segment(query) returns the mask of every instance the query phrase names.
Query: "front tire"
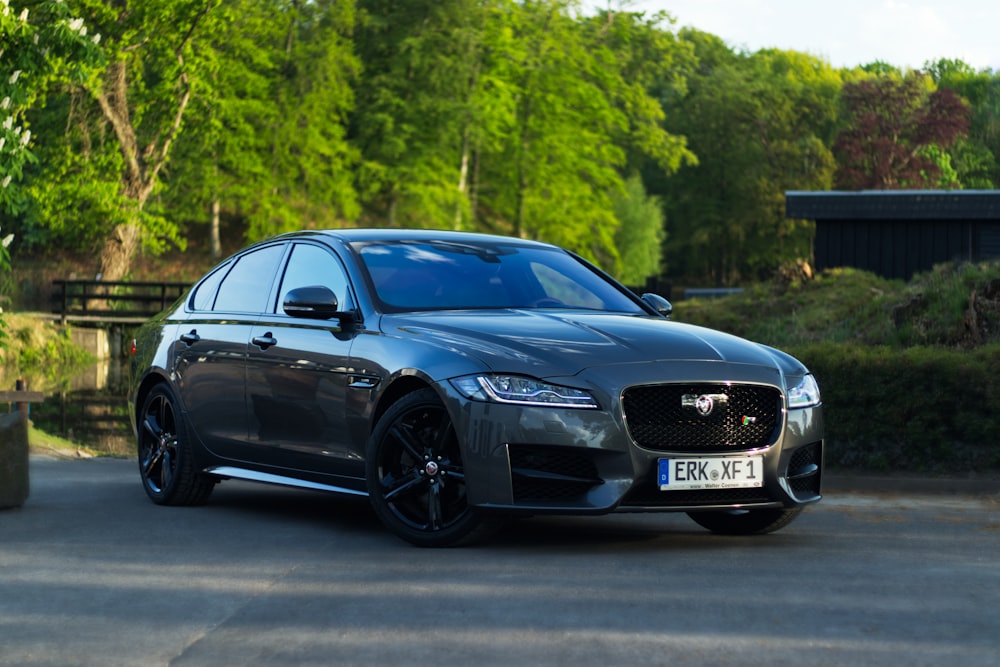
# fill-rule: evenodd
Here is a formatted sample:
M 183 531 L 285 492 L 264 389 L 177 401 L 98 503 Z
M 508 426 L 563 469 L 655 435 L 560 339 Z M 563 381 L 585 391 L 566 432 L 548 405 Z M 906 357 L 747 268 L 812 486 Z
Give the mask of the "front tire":
M 366 475 L 370 500 L 375 512 L 386 527 L 401 538 L 417 546 L 428 547 L 460 546 L 483 539 L 499 526 L 495 520 L 482 516 L 468 504 L 463 461 L 457 436 L 446 408 L 433 390 L 428 388 L 410 393 L 393 404 L 378 421 L 367 446 Z
M 689 517 L 703 527 L 717 534 L 728 535 L 749 535 L 770 533 L 779 530 L 793 521 L 803 511 L 800 507 L 791 509 L 756 509 L 721 511 L 688 512 Z
M 165 384 L 159 384 L 150 391 L 144 402 L 138 426 L 137 451 L 140 475 L 145 492 L 154 503 L 162 505 L 201 505 L 207 501 L 216 483 L 214 479 L 197 471 L 186 427 L 173 394 Z

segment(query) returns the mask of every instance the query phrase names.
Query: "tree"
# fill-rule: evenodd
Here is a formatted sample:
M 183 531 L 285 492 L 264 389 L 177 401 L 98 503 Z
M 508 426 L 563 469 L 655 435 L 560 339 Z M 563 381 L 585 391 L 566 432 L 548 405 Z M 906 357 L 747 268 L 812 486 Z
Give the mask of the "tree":
M 873 189 L 919 189 L 939 186 L 943 166 L 935 159 L 944 154 L 932 148 L 947 149 L 968 132 L 970 113 L 968 106 L 950 89 L 940 89 L 928 92 L 928 79 L 916 72 L 903 77 L 883 76 L 863 79 L 845 84 L 842 94 L 845 123 L 835 142 L 834 150 L 838 157 L 837 188 L 850 190 Z
M 368 218 L 386 221 L 388 225 L 447 227 L 499 231 L 561 243 L 600 263 L 613 272 L 620 268 L 614 235 L 619 223 L 612 208 L 612 197 L 623 191 L 628 152 L 649 155 L 667 173 L 692 156 L 682 138 L 663 131 L 661 106 L 646 90 L 650 70 L 664 71 L 671 55 L 678 46 L 652 22 L 642 22 L 633 13 L 585 18 L 575 13 L 577 3 L 564 0 L 462 0 L 398 2 L 361 0 L 364 13 L 356 38 L 365 71 L 350 134 L 364 157 L 359 180 Z M 651 48 L 643 54 L 618 50 L 632 38 Z
M 93 0 L 87 0 L 89 10 L 94 12 L 107 31 L 108 64 L 101 77 L 89 88 L 116 140 L 125 165 L 119 176 L 123 206 L 132 214 L 124 221 L 116 224 L 100 253 L 100 275 L 107 281 L 120 280 L 128 274 L 132 258 L 140 244 L 143 227 L 143 208 L 159 181 L 160 173 L 169 158 L 172 144 L 181 130 L 184 115 L 191 97 L 197 62 L 194 45 L 210 13 L 220 0 L 149 0 L 129 6 L 111 7 Z
M 69 7 L 57 0 L 37 2 L 28 7 L 27 3 L 11 6 L 8 0 L 0 0 L 0 210 L 10 214 L 20 213 L 25 207 L 24 194 L 19 186 L 25 166 L 35 160 L 31 151 L 32 133 L 27 118 L 29 111 L 43 99 L 53 81 L 63 80 L 82 82 L 92 68 L 100 63 L 99 34 L 88 34 L 87 26 L 81 18 L 74 18 Z
M 200 73 L 199 40 L 213 28 L 210 19 L 219 0 L 144 0 L 140 2 L 89 0 L 73 0 L 65 3 L 81 23 L 102 36 L 100 43 L 104 61 L 95 74 L 49 98 L 50 104 L 40 115 L 39 124 L 46 124 L 47 136 L 60 140 L 47 145 L 39 169 L 41 177 L 32 188 L 33 210 L 26 212 L 27 224 L 37 229 L 46 225 L 84 227 L 77 219 L 85 219 L 100 235 L 98 272 L 106 281 L 124 278 L 141 240 L 154 243 L 165 238 L 179 242 L 174 221 L 147 211 L 147 203 L 160 182 Z M 61 138 L 56 132 L 65 127 Z
M 358 183 L 366 205 L 366 216 L 392 226 L 472 227 L 471 187 L 473 151 L 494 141 L 511 110 L 505 84 L 488 68 L 503 31 L 502 21 L 509 0 L 414 0 L 403 3 L 387 0 L 360 0 L 363 13 L 355 38 L 365 74 L 358 88 L 358 105 L 351 124 L 351 136 L 363 156 Z
M 841 78 L 827 63 L 806 54 L 768 49 L 752 54 L 736 53 L 715 36 L 685 29 L 680 37 L 694 48 L 699 65 L 689 77 L 687 95 L 668 98 L 667 125 L 673 132 L 686 135 L 699 161 L 698 166 L 681 170 L 663 189 L 670 241 L 666 258 L 670 274 L 725 285 L 769 276 L 780 264 L 811 257 L 812 227 L 804 221 L 787 220 L 784 213 L 784 193 L 788 190 L 829 188 L 835 163 L 827 146 L 832 138 Z
M 285 46 L 280 59 L 280 73 L 274 91 L 277 104 L 277 122 L 269 128 L 268 192 L 271 198 L 259 203 L 249 216 L 250 237 L 254 239 L 297 228 L 333 225 L 355 219 L 360 211 L 354 180 L 360 152 L 348 142 L 347 127 L 355 100 L 353 86 L 359 67 L 351 37 L 355 23 L 354 0 L 291 0 L 284 14 L 286 22 Z
M 619 250 L 621 268 L 617 275 L 618 279 L 627 285 L 642 285 L 648 276 L 659 276 L 662 266 L 662 247 L 666 238 L 662 205 L 658 197 L 648 196 L 641 178 L 637 174 L 629 177 L 625 183 L 624 191 L 612 197 L 613 211 L 618 222 L 615 238 L 615 245 Z
M 24 211 L 26 198 L 21 183 L 25 168 L 36 160 L 32 150 L 32 133 L 27 117 L 30 110 L 42 99 L 51 83 L 59 79 L 79 81 L 85 78 L 90 67 L 100 63 L 100 53 L 96 46 L 100 39 L 100 34 L 87 35 L 87 27 L 81 19 L 72 17 L 70 10 L 59 1 L 35 3 L 32 7 L 11 7 L 8 0 L 0 0 L 0 212 L 12 217 Z M 9 233 L 0 240 L 0 275 L 11 269 L 10 249 L 15 234 Z M 0 294 L 0 349 L 6 345 L 7 332 L 3 314 L 3 300 L 6 295 Z
M 353 104 L 353 82 L 359 67 L 349 40 L 354 21 L 353 2 L 285 0 L 241 0 L 216 9 L 216 20 L 223 29 L 213 34 L 202 50 L 203 74 L 196 86 L 188 114 L 189 126 L 177 142 L 176 162 L 165 178 L 164 196 L 172 211 L 207 226 L 212 254 L 220 254 L 219 226 L 222 215 L 243 221 L 248 241 L 296 228 L 333 225 L 357 217 L 359 207 L 353 183 L 358 152 L 347 143 L 346 132 L 347 115 Z
M 252 201 L 268 194 L 271 128 L 276 122 L 279 112 L 274 91 L 280 70 L 280 53 L 284 49 L 286 24 L 276 19 L 275 3 L 265 0 L 241 0 L 219 7 L 218 18 L 226 29 L 215 32 L 202 54 L 204 75 L 198 79 L 186 116 L 186 128 L 176 141 L 172 163 L 163 172 L 163 186 L 159 197 L 181 225 L 186 221 L 195 229 L 188 229 L 186 236 L 191 239 L 207 221 L 207 238 L 211 257 L 222 255 L 221 221 L 225 211 L 237 218 L 253 208 Z
M 926 69 L 939 88 L 951 89 L 969 104 L 971 111 L 971 119 L 967 137 L 959 138 L 949 150 L 950 160 L 963 187 L 969 189 L 992 189 L 1000 183 L 1000 124 L 1000 74 L 988 70 L 978 71 L 962 61 L 942 59 L 926 65 Z
M 615 273 L 622 267 L 614 236 L 619 223 L 612 209 L 612 196 L 622 190 L 628 157 L 626 146 L 648 152 L 666 172 L 693 158 L 683 138 L 669 133 L 661 127 L 663 112 L 656 100 L 648 95 L 643 80 L 631 81 L 626 78 L 628 58 L 620 58 L 613 45 L 624 37 L 607 29 L 608 17 L 577 21 L 572 14 L 575 3 L 536 1 L 510 5 L 511 50 L 504 54 L 514 103 L 513 123 L 499 150 L 484 152 L 480 161 L 484 191 L 481 204 L 514 235 L 545 239 L 577 251 Z M 633 15 L 620 15 L 622 33 L 641 34 L 641 28 Z
M 515 102 L 513 124 L 500 152 L 485 156 L 487 173 L 492 185 L 488 204 L 508 221 L 513 235 L 547 240 L 571 248 L 594 260 L 603 252 L 608 253 L 599 259 L 605 266 L 618 261 L 612 238 L 616 222 L 610 206 L 610 192 L 621 184 L 616 168 L 624 165 L 624 151 L 610 139 L 628 128 L 625 115 L 615 107 L 602 87 L 602 77 L 610 71 L 606 50 L 588 42 L 580 25 L 567 13 L 568 5 L 562 2 L 534 1 L 512 7 L 510 23 L 515 39 L 513 51 L 506 55 L 512 63 L 510 75 Z

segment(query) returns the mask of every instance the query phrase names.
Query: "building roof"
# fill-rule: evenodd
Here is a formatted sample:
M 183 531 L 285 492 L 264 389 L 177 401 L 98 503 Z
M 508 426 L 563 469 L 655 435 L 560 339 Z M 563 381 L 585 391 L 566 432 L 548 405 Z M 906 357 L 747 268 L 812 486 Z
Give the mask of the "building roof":
M 786 218 L 817 220 L 888 220 L 911 221 L 917 220 L 958 221 L 985 220 L 1000 221 L 1000 190 L 961 190 L 951 191 L 929 190 L 896 190 L 892 191 L 824 191 L 816 192 L 794 191 L 786 192 Z

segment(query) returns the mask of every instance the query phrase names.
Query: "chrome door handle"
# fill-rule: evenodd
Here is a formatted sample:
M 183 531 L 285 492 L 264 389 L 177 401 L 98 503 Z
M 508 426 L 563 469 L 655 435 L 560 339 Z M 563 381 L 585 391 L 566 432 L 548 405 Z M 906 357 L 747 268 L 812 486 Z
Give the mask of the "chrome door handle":
M 259 336 L 252 339 L 253 344 L 263 350 L 265 350 L 269 347 L 273 346 L 277 344 L 277 340 L 272 336 L 271 332 L 267 332 L 264 336 Z

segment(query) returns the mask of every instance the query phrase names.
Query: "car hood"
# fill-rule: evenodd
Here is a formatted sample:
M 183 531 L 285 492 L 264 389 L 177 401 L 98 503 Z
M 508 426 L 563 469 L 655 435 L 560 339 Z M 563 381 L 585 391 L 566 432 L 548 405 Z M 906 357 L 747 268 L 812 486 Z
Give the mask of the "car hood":
M 718 331 L 659 318 L 608 313 L 546 310 L 483 311 L 428 312 L 389 316 L 383 321 L 384 330 L 405 337 L 421 338 L 425 342 L 478 358 L 490 370 L 502 372 L 523 372 L 539 377 L 575 375 L 586 369 L 604 366 L 685 360 L 694 361 L 721 361 L 777 368 L 794 362 L 791 358 L 767 347 Z

